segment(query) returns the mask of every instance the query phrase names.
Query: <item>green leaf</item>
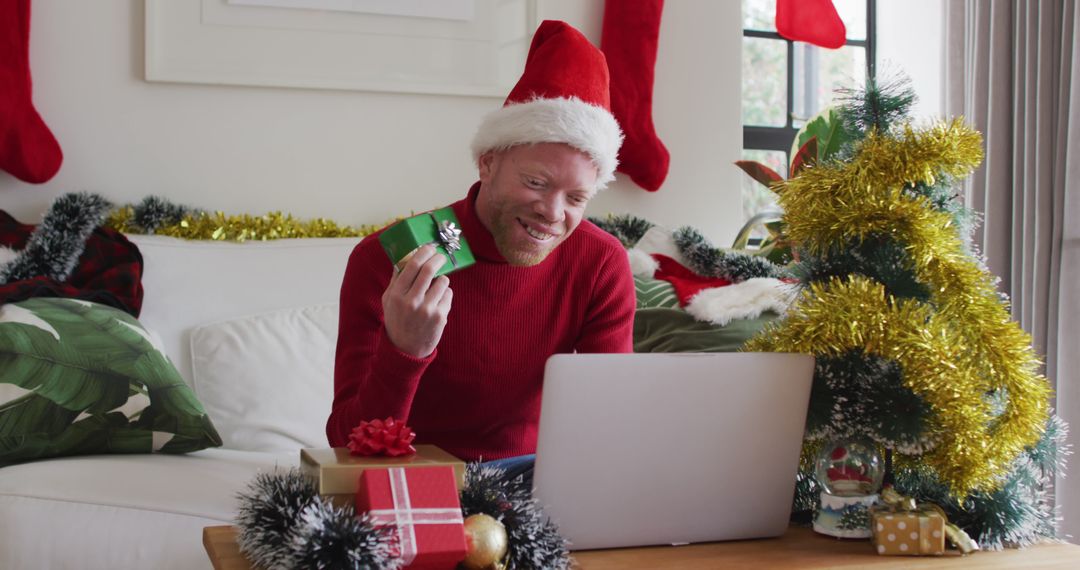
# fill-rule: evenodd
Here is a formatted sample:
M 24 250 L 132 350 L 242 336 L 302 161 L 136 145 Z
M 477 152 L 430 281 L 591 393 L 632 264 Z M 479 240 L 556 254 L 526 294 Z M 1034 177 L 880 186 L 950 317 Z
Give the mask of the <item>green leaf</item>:
M 159 354 L 144 337 L 124 322 L 137 323 L 123 312 L 69 299 L 50 299 L 38 298 L 22 302 L 20 306 L 51 326 L 61 336 L 59 341 L 51 333 L 36 326 L 18 322 L 0 322 L 0 381 L 12 383 L 37 393 L 70 410 L 104 413 L 122 405 L 127 400 L 130 383 L 139 383 L 135 363 L 149 351 Z
M 105 412 L 121 405 L 127 400 L 129 378 L 109 369 L 109 364 L 89 357 L 83 353 L 56 342 L 51 335 L 43 331 L 31 329 L 27 330 L 4 330 L 0 336 L 0 381 L 14 384 L 29 390 L 34 390 L 40 395 L 69 410 L 78 411 L 90 409 L 96 412 Z
M 835 109 L 831 107 L 824 110 L 809 121 L 798 132 L 792 144 L 790 155 L 793 160 L 806 142 L 812 138 L 817 137 L 817 163 L 822 163 L 834 155 L 846 141 L 846 137 L 842 127 L 842 123 Z
M 216 446 L 222 445 L 222 440 L 203 408 L 186 385 L 153 388 L 150 392 L 151 405 L 144 409 L 134 424 L 139 427 L 152 431 L 173 433 L 175 438 L 160 451 L 169 452 L 183 445 L 186 438 L 194 442 L 201 442 L 199 449 L 207 447 L 207 441 Z
M 32 392 L 0 405 L 0 440 L 12 438 L 29 434 L 43 434 L 52 435 L 60 433 L 77 417 L 78 413 L 59 406 L 51 400 L 38 394 Z
M 126 416 L 118 412 L 108 414 L 87 416 L 69 425 L 57 433 L 33 433 L 20 436 L 0 436 L 0 466 L 37 459 L 65 455 L 95 454 L 108 453 L 147 453 L 151 451 L 152 435 L 150 431 L 129 426 Z

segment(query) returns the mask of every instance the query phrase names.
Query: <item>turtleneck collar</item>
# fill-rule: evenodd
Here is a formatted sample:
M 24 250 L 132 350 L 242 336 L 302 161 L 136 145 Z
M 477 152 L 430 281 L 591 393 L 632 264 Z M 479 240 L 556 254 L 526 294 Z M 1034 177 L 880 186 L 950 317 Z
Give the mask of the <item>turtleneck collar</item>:
M 493 236 L 480 219 L 476 210 L 476 202 L 480 189 L 481 184 L 478 180 L 470 189 L 466 198 L 452 205 L 461 227 L 463 235 L 477 259 L 493 263 L 506 264 L 507 262 L 498 249 Z

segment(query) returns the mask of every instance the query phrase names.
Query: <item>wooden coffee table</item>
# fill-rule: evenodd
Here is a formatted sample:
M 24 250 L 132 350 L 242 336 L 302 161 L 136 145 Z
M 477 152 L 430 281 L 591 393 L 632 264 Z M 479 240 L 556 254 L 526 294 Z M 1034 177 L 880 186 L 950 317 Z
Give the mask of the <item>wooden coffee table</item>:
M 1080 569 L 1080 546 L 1063 543 L 1048 543 L 1020 550 L 1008 550 L 1001 552 L 978 552 L 964 558 L 954 551 L 942 556 L 930 557 L 888 557 L 875 555 L 868 541 L 848 541 L 829 538 L 805 528 L 792 527 L 780 538 L 687 545 L 674 547 L 666 546 L 576 552 L 573 556 L 583 570 L 648 569 L 658 570 L 692 568 L 749 568 L 762 569 L 785 568 L 845 568 L 992 569 Z M 236 528 L 231 526 L 215 526 L 204 528 L 203 542 L 216 570 L 248 570 L 253 568 L 239 551 L 236 541 Z

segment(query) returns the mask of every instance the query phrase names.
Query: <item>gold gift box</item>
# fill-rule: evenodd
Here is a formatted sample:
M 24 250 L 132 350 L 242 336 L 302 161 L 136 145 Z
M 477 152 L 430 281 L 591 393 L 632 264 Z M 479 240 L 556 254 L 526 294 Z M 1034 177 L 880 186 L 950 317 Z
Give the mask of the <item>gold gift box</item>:
M 367 468 L 415 467 L 453 466 L 457 488 L 461 489 L 463 485 L 465 466 L 463 461 L 434 445 L 416 445 L 417 454 L 401 457 L 369 456 L 353 456 L 347 448 L 327 448 L 301 449 L 301 468 L 303 472 L 316 479 L 318 494 L 329 497 L 336 503 L 351 503 L 356 491 L 360 474 Z
M 872 540 L 878 555 L 940 555 L 945 553 L 945 519 L 934 509 L 911 512 L 871 511 Z

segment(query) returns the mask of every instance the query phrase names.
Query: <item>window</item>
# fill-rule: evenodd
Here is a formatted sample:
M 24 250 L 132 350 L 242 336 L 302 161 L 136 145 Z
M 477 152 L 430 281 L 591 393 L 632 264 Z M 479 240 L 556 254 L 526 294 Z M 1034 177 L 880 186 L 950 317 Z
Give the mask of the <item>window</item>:
M 861 88 L 867 77 L 874 77 L 876 0 L 834 0 L 834 4 L 847 30 L 846 44 L 835 51 L 784 39 L 775 30 L 776 0 L 743 0 L 742 120 L 744 129 L 743 158 L 762 162 L 786 178 L 791 144 L 802 124 L 832 103 L 838 88 Z M 775 209 L 775 201 L 771 191 L 744 175 L 742 186 L 743 213 L 746 219 L 765 210 Z

